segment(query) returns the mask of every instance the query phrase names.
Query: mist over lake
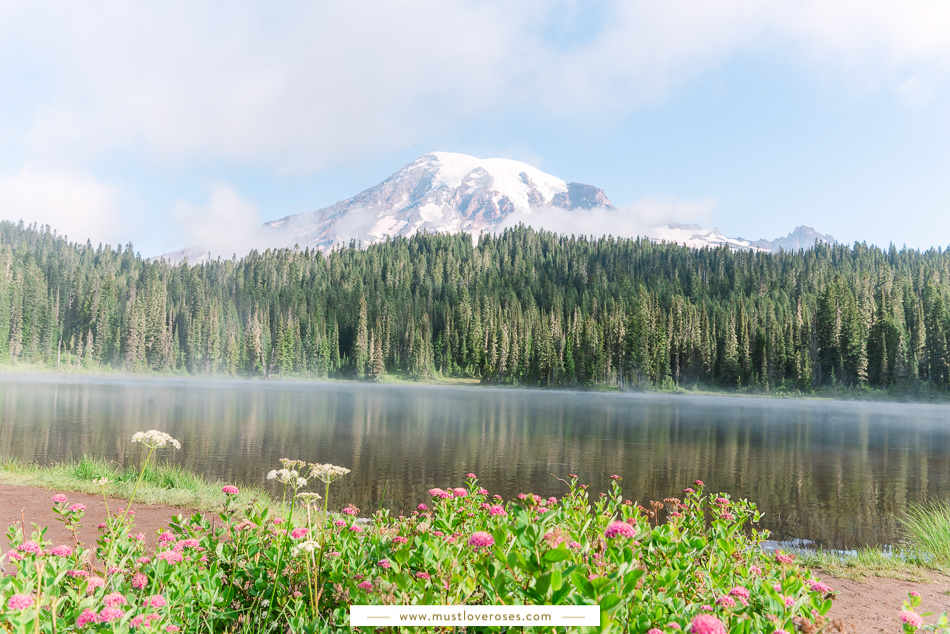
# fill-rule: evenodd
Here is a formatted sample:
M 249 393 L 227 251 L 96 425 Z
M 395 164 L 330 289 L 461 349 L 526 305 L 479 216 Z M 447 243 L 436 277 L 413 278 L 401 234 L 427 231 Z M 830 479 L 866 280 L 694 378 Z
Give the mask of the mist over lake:
M 625 497 L 641 502 L 676 496 L 698 478 L 710 489 L 753 500 L 765 514 L 763 524 L 779 539 L 798 538 L 837 548 L 894 543 L 898 538 L 895 516 L 908 502 L 946 498 L 950 491 L 950 432 L 945 405 L 854 402 L 670 394 L 596 393 L 439 386 L 34 375 L 5 375 L 0 384 L 0 454 L 42 464 L 94 455 L 125 464 L 136 463 L 139 447 L 130 443 L 132 433 L 156 427 L 182 441 L 182 450 L 163 449 L 157 456 L 216 479 L 239 484 L 265 484 L 264 476 L 282 457 L 337 464 L 353 470 L 331 488 L 331 507 L 353 502 L 367 514 L 382 506 L 407 513 L 429 499 L 428 488 L 462 485 L 466 473 L 475 472 L 484 488 L 507 499 L 525 491 L 556 497 L 567 491 L 561 480 L 575 472 L 595 496 L 608 488 L 611 474 L 621 475 Z

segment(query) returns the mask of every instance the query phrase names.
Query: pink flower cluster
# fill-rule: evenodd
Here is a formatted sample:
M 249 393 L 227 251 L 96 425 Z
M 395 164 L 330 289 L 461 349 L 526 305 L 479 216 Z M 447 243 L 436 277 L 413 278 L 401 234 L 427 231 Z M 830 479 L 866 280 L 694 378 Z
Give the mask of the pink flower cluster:
M 470 536 L 468 540 L 468 545 L 469 545 L 476 549 L 487 548 L 491 547 L 494 543 L 494 539 L 488 532 L 482 531 L 477 531 Z
M 713 615 L 697 615 L 691 622 L 689 632 L 692 634 L 727 634 L 727 630 L 723 622 Z
M 227 495 L 238 495 L 239 491 L 238 487 L 231 485 L 226 485 L 222 488 L 222 492 Z
M 900 618 L 901 622 L 915 628 L 919 628 L 923 626 L 923 620 L 922 616 L 913 611 L 905 610 L 900 612 Z
M 624 521 L 617 520 L 610 523 L 605 530 L 605 538 L 612 539 L 619 537 L 632 538 L 636 535 L 636 530 L 634 526 Z

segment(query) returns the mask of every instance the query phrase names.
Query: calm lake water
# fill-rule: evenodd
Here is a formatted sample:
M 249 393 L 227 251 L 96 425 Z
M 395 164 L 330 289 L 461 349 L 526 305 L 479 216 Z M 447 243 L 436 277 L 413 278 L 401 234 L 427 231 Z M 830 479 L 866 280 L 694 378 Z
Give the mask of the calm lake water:
M 161 449 L 159 459 L 167 459 L 214 478 L 238 484 L 264 484 L 264 475 L 283 457 L 338 464 L 354 471 L 331 487 L 331 506 L 354 502 L 366 514 L 382 505 L 406 511 L 429 499 L 428 488 L 460 486 L 471 471 L 490 492 L 509 498 L 521 492 L 561 496 L 566 488 L 558 479 L 576 472 L 595 494 L 608 489 L 610 474 L 621 474 L 626 497 L 641 502 L 673 496 L 699 478 L 711 489 L 754 500 L 766 515 L 763 523 L 777 539 L 802 538 L 836 549 L 893 543 L 897 538 L 896 515 L 908 502 L 950 498 L 950 407 L 943 405 L 777 400 L 742 397 L 638 394 L 603 394 L 501 389 L 314 383 L 0 375 L 0 454 L 42 463 L 96 454 L 127 465 L 141 459 L 140 446 L 128 442 L 136 430 L 163 429 L 182 442 L 182 450 Z

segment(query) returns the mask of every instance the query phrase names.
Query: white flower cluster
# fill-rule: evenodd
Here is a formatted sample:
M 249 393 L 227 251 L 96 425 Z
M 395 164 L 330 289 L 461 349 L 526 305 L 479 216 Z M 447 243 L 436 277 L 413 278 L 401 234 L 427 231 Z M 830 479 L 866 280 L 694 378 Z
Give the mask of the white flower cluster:
M 180 449 L 181 445 L 179 441 L 175 439 L 167 433 L 153 429 L 146 432 L 136 432 L 133 436 L 131 442 L 135 443 L 140 442 L 152 449 L 162 448 L 170 444 L 176 449 Z
M 330 464 L 318 464 L 310 463 L 310 476 L 317 478 L 326 483 L 330 483 L 338 477 L 345 475 L 350 473 L 350 469 Z
M 319 548 L 319 542 L 312 540 L 307 540 L 292 547 L 291 552 L 291 557 L 297 557 L 301 552 L 312 553 Z
M 306 486 L 307 480 L 299 475 L 298 470 L 283 468 L 278 470 L 271 470 L 267 475 L 267 480 L 277 480 L 285 485 L 289 485 L 296 490 L 297 489 Z

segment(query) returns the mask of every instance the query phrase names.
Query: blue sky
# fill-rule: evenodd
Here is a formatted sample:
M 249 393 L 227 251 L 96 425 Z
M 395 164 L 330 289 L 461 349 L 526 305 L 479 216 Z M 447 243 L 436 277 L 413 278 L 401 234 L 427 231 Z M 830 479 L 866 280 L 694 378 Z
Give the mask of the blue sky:
M 950 244 L 950 5 L 942 0 L 897 3 L 881 0 L 726 0 L 717 3 L 580 0 L 348 2 L 344 3 L 179 2 L 145 3 L 96 2 L 64 4 L 7 0 L 0 8 L 0 218 L 47 224 L 74 239 L 132 245 L 146 257 L 223 235 L 241 250 L 243 227 L 329 205 L 374 185 L 427 151 L 439 150 L 522 160 L 569 181 L 601 186 L 623 215 L 697 223 L 733 237 L 776 238 L 804 223 L 844 241 L 925 249 Z

